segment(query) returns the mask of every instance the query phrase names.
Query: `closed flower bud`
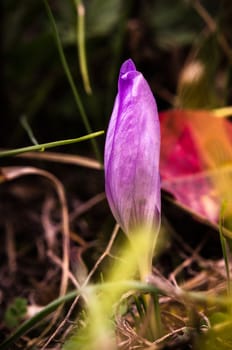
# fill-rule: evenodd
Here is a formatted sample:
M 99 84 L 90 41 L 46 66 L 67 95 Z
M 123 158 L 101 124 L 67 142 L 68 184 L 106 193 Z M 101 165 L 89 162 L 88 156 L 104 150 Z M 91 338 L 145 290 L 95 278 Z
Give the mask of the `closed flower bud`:
M 159 166 L 160 144 L 160 129 L 159 120 L 156 103 L 148 84 L 142 74 L 137 71 L 133 61 L 129 59 L 121 67 L 118 84 L 118 93 L 115 100 L 114 106 L 109 125 L 106 138 L 104 159 L 105 173 L 105 183 L 106 195 L 112 212 L 116 220 L 127 235 L 133 230 L 143 226 L 153 230 L 158 230 L 160 221 L 161 204 L 160 203 L 160 185 Z

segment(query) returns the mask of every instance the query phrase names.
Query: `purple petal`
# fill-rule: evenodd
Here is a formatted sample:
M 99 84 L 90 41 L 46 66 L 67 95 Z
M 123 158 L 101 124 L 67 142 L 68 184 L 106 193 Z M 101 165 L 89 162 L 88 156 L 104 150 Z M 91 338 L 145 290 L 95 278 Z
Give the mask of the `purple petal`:
M 137 71 L 135 66 L 132 60 L 128 60 L 122 65 L 119 76 L 118 89 L 118 94 L 116 98 L 106 137 L 105 150 L 105 185 L 107 198 L 113 214 L 118 222 L 126 233 L 136 226 L 144 224 L 157 227 L 160 217 L 160 192 L 159 165 L 160 143 L 160 130 L 159 121 L 156 103 L 152 93 L 146 81 L 141 73 Z

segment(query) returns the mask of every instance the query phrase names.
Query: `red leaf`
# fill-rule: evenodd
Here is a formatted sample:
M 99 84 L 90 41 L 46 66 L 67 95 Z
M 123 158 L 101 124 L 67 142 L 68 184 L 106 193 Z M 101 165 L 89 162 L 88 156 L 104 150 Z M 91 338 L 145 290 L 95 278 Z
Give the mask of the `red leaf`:
M 230 187 L 232 190 L 232 127 L 230 122 L 224 119 L 217 118 L 211 113 L 207 111 L 175 110 L 160 113 L 161 131 L 161 158 L 160 163 L 162 180 L 161 185 L 163 189 L 171 193 L 179 203 L 198 215 L 215 223 L 219 221 L 219 215 L 222 201 L 230 199 Z

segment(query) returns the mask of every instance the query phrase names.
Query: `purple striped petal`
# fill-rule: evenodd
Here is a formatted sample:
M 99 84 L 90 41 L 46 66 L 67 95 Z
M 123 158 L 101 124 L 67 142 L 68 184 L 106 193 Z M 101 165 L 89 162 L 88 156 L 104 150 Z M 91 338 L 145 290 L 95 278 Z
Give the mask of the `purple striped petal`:
M 157 229 L 159 225 L 161 208 L 160 199 L 160 185 L 159 166 L 160 144 L 160 129 L 159 120 L 156 103 L 148 84 L 141 73 L 137 71 L 135 66 L 132 60 L 127 60 L 122 66 L 120 71 L 118 85 L 118 93 L 115 100 L 114 106 L 109 125 L 106 138 L 104 159 L 105 167 L 105 186 L 107 198 L 112 212 L 116 220 L 125 232 L 127 233 L 138 226 L 145 225 Z

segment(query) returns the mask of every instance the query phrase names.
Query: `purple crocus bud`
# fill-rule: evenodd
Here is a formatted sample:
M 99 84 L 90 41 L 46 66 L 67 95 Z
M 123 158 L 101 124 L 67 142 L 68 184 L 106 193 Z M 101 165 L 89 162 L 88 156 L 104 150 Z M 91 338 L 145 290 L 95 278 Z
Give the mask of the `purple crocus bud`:
M 120 71 L 118 85 L 118 92 L 115 102 L 108 129 L 106 138 L 104 159 L 105 171 L 105 183 L 106 195 L 112 212 L 116 220 L 127 235 L 132 230 L 144 225 L 148 228 L 158 230 L 160 221 L 160 214 L 161 210 L 160 195 L 159 159 L 160 151 L 160 130 L 159 119 L 155 100 L 147 82 L 141 73 L 137 71 L 133 61 L 130 59 L 123 63 Z

